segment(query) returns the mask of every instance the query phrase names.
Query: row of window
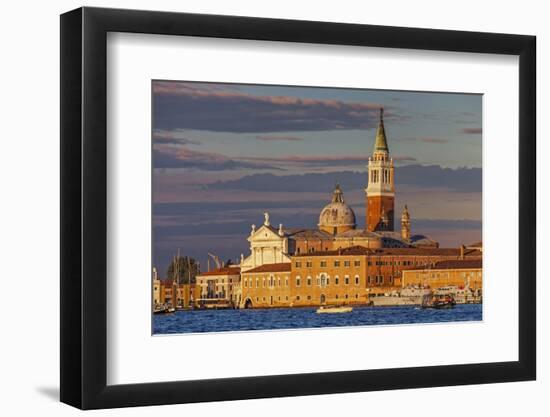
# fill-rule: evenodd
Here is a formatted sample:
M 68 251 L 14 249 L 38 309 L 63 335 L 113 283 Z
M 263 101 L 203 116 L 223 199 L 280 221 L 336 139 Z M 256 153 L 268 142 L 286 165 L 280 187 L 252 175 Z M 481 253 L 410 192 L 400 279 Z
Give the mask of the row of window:
M 370 276 L 370 274 L 367 279 L 367 283 L 370 284 L 384 284 L 385 280 L 383 275 Z M 389 276 L 388 282 L 390 283 L 388 284 L 393 284 L 394 279 L 393 276 Z
M 256 297 L 256 302 L 260 302 L 260 300 L 264 302 L 268 301 L 266 297 Z M 302 296 L 298 295 L 295 298 L 296 301 L 300 301 Z M 349 299 L 350 298 L 348 294 L 345 294 L 343 298 L 345 299 Z M 305 299 L 310 300 L 312 299 L 311 295 L 307 295 Z M 278 296 L 276 301 L 281 301 L 282 296 Z M 335 299 L 339 299 L 339 295 L 337 294 L 336 293 L 335 298 Z M 355 298 L 357 299 L 359 298 L 359 294 L 355 294 Z M 289 300 L 289 296 L 285 296 L 285 301 Z M 273 302 L 273 299 L 268 300 Z
M 411 260 L 401 261 L 382 261 L 378 260 L 380 261 L 376 261 L 373 263 L 372 261 L 368 261 L 368 266 L 372 266 L 373 264 L 377 266 L 407 266 L 418 265 L 419 263 L 420 262 L 409 261 Z
M 421 276 L 429 275 L 430 278 L 447 278 L 451 277 L 449 272 L 441 273 L 431 273 L 421 272 L 415 274 L 417 278 Z M 466 277 L 475 278 L 480 278 L 481 276 L 481 272 L 479 271 L 477 272 L 463 272 L 459 275 L 463 278 L 468 278 Z
M 308 268 L 312 268 L 313 266 L 313 262 L 311 261 L 306 261 L 305 263 L 305 267 Z M 344 260 L 346 261 L 343 261 L 343 266 L 346 267 L 350 267 L 352 262 L 348 260 Z M 321 268 L 327 267 L 327 261 L 323 260 L 319 263 Z M 338 260 L 333 262 L 333 266 L 336 267 L 340 267 L 342 262 Z M 356 260 L 354 261 L 353 262 L 353 266 L 358 267 L 361 265 L 361 261 L 357 260 Z M 300 268 L 302 267 L 302 261 L 296 261 L 295 263 L 295 267 Z
M 279 277 L 264 278 L 261 279 L 243 278 L 243 288 L 264 288 L 268 287 L 272 288 L 284 286 L 289 287 L 289 277 L 282 279 Z M 386 280 L 383 275 L 369 275 L 367 278 L 367 284 L 371 285 L 374 284 L 384 284 Z M 321 276 L 316 278 L 315 282 L 317 286 L 325 287 L 331 285 L 332 279 L 322 274 Z M 309 275 L 305 280 L 305 286 L 313 286 L 313 279 Z M 302 278 L 297 275 L 295 285 L 298 287 L 302 286 Z M 350 285 L 350 276 L 345 276 L 343 280 L 343 285 Z M 336 275 L 333 279 L 334 285 L 340 285 L 340 277 Z M 353 281 L 356 286 L 360 284 L 360 277 L 355 275 Z M 386 278 L 388 283 L 392 285 L 394 281 L 393 275 Z
M 377 266 L 407 266 L 420 265 L 420 263 L 408 260 L 400 261 L 386 261 L 379 260 L 375 261 L 367 261 L 368 266 L 376 265 Z M 344 261 L 336 260 L 332 262 L 334 267 L 339 267 L 343 264 L 344 267 L 351 267 L 351 261 L 347 260 Z M 305 268 L 313 268 L 313 262 L 311 261 L 305 261 Z M 361 266 L 361 261 L 357 260 L 353 260 L 353 266 L 357 267 Z M 302 268 L 302 261 L 295 261 L 295 268 Z M 319 263 L 321 268 L 327 267 L 327 261 L 323 260 Z
M 391 179 L 391 174 L 389 170 L 385 169 L 380 169 L 382 170 L 371 170 L 370 181 L 374 183 L 382 182 L 383 183 L 389 183 Z
M 331 281 L 330 277 L 326 277 L 324 274 L 316 279 L 316 285 L 321 286 L 329 286 Z M 308 276 L 306 279 L 306 285 L 311 287 L 312 283 L 312 278 Z M 345 275 L 344 280 L 344 284 L 349 286 L 350 282 L 350 277 Z M 297 275 L 296 280 L 296 285 L 297 287 L 301 286 L 301 277 Z M 340 279 L 337 275 L 334 278 L 334 285 L 340 285 Z M 355 275 L 354 281 L 355 285 L 359 285 L 360 281 L 360 277 Z
M 225 285 L 226 282 L 224 278 L 220 278 L 222 279 L 199 279 L 197 283 L 200 285 L 205 285 L 209 283 L 217 284 L 221 284 Z M 233 278 L 229 278 L 228 281 L 229 285 L 233 283 Z M 238 277 L 235 281 L 236 282 L 240 281 L 239 280 Z
M 297 295 L 296 297 L 296 301 L 300 301 L 301 299 L 300 295 Z M 347 294 L 345 294 L 343 298 L 345 299 L 349 299 L 349 295 Z M 311 300 L 312 299 L 311 295 L 307 295 L 306 299 L 309 300 Z M 335 296 L 335 299 L 339 299 L 339 295 L 337 293 Z M 357 299 L 359 298 L 359 294 L 355 294 L 355 298 Z
M 284 281 L 279 277 L 274 277 L 272 276 L 268 278 L 264 277 L 260 280 L 260 278 L 255 278 L 255 288 L 259 288 L 261 283 L 261 287 L 280 287 L 284 284 L 285 288 L 289 286 L 289 281 L 288 277 L 284 277 Z M 253 288 L 253 278 L 243 278 L 243 285 L 246 289 L 247 287 Z

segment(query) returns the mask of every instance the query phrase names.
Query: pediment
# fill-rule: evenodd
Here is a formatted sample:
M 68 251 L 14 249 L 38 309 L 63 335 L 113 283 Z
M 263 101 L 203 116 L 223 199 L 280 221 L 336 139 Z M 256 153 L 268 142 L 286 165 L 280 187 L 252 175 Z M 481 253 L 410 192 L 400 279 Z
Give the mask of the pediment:
M 250 241 L 267 241 L 280 240 L 284 238 L 278 235 L 278 231 L 274 229 L 274 228 L 270 226 L 263 225 L 257 229 L 248 239 Z

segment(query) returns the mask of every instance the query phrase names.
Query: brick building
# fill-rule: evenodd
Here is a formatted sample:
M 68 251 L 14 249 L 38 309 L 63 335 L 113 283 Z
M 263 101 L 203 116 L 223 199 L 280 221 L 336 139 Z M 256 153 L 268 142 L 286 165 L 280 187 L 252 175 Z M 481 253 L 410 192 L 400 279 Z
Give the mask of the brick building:
M 478 257 L 470 259 L 466 259 L 444 260 L 423 266 L 414 268 L 403 272 L 402 283 L 402 287 L 413 286 L 427 286 L 434 289 L 442 287 L 455 286 L 461 288 L 470 288 L 475 291 L 482 288 L 482 257 Z

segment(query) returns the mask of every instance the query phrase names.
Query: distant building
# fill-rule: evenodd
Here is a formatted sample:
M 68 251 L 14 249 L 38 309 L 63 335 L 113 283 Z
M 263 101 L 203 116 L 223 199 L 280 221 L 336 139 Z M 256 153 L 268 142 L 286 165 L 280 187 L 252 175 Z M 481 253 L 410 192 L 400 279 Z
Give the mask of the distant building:
M 157 269 L 153 267 L 153 280 L 152 284 L 153 288 L 152 294 L 153 292 L 153 306 L 157 306 L 163 304 L 164 302 L 164 297 L 161 297 L 162 290 L 161 286 L 161 282 L 159 278 Z
M 178 309 L 188 308 L 195 305 L 195 301 L 198 297 L 196 291 L 196 287 L 194 283 L 178 284 L 173 280 L 160 280 L 157 269 L 153 267 L 152 293 L 153 295 L 153 308 L 165 305 Z
M 415 286 L 429 287 L 433 289 L 452 286 L 471 289 L 475 291 L 482 289 L 482 277 L 483 273 L 481 256 L 474 259 L 465 259 L 443 260 L 420 267 L 413 268 L 409 270 L 403 271 L 402 287 Z
M 372 249 L 357 246 L 333 251 L 320 251 L 292 256 L 290 263 L 267 264 L 241 273 L 241 286 L 242 296 L 239 308 L 257 308 L 299 306 L 312 306 L 328 304 L 365 304 L 369 302 L 370 297 L 375 297 L 401 288 L 404 274 L 409 270 L 417 268 L 426 268 L 439 262 L 470 261 L 480 261 L 482 253 L 478 250 L 463 250 L 459 248 L 386 248 Z
M 244 308 L 281 307 L 287 307 L 292 303 L 291 282 L 291 263 L 276 263 L 274 264 L 266 264 L 246 271 L 241 274 L 241 289 L 242 295 L 240 307 Z
M 228 266 L 201 273 L 196 276 L 196 282 L 198 297 L 194 304 L 206 307 L 212 306 L 221 307 L 232 307 L 239 304 L 240 288 L 240 267 L 232 266 Z

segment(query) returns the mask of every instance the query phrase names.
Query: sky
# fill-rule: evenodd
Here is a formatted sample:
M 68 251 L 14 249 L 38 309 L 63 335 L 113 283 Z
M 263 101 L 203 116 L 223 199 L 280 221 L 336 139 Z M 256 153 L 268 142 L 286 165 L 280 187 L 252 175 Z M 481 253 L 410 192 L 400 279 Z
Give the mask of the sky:
M 153 261 L 163 278 L 170 260 L 179 249 L 181 254 L 196 257 L 205 271 L 208 251 L 225 260 L 249 255 L 247 238 L 252 224 L 261 225 L 264 211 L 269 211 L 272 224 L 293 227 L 317 228 L 319 212 L 330 200 L 335 183 L 340 182 L 346 201 L 355 211 L 359 227 L 364 227 L 364 189 L 367 184 L 366 164 L 372 151 L 380 108 L 384 108 L 384 122 L 390 153 L 395 163 L 396 209 L 399 214 L 406 203 L 410 212 L 412 233 L 425 234 L 439 241 L 444 248 L 481 240 L 482 96 L 472 94 L 260 85 L 209 83 L 154 80 L 152 85 L 153 123 L 152 135 L 153 157 Z

